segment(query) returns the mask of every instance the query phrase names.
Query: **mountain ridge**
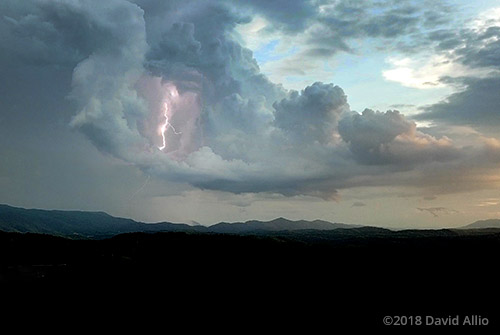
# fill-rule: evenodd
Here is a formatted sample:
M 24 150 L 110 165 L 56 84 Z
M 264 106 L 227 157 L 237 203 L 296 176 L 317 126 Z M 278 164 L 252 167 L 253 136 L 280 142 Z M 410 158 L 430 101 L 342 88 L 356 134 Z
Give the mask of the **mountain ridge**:
M 89 238 L 107 237 L 124 233 L 139 232 L 197 232 L 220 233 L 248 233 L 266 231 L 327 230 L 357 228 L 363 226 L 340 223 L 333 223 L 319 219 L 311 221 L 303 220 L 294 221 L 282 217 L 269 221 L 262 221 L 254 220 L 230 223 L 222 222 L 209 226 L 196 225 L 183 223 L 174 223 L 165 221 L 154 223 L 146 223 L 126 218 L 115 217 L 104 212 L 60 210 L 29 209 L 0 204 L 0 230 L 8 232 L 35 233 L 47 234 L 59 236 Z
M 459 228 L 461 229 L 479 229 L 496 228 L 500 228 L 500 219 L 487 219 L 485 220 L 479 220 L 467 225 Z
M 339 223 L 334 223 L 317 219 L 312 221 L 302 220 L 294 221 L 281 217 L 268 221 L 251 220 L 243 222 L 233 222 L 235 223 L 221 222 L 209 227 L 208 228 L 214 232 L 226 232 L 241 233 L 258 230 L 265 231 L 302 230 L 308 230 L 312 229 L 317 230 L 332 230 L 340 228 L 348 229 L 361 227 L 362 226 Z

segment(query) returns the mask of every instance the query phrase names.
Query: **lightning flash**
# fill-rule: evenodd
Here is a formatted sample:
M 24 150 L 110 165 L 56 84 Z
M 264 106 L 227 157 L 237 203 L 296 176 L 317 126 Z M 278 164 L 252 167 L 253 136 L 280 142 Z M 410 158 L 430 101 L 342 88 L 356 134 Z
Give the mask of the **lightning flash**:
M 163 150 L 166 146 L 166 135 L 165 137 L 166 132 L 169 128 L 177 135 L 181 134 L 181 132 L 177 132 L 173 125 L 169 122 L 168 111 L 168 104 L 166 103 L 164 104 L 165 108 L 164 112 L 165 122 L 161 127 L 162 141 L 162 146 L 158 147 L 160 149 L 158 150 Z

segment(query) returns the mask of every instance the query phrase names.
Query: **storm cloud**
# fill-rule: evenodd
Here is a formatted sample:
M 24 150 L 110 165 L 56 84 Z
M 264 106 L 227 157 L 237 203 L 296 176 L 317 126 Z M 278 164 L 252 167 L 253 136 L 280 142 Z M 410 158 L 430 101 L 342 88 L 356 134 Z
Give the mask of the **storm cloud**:
M 0 59 L 13 65 L 52 69 L 63 67 L 71 70 L 71 84 L 66 98 L 72 102 L 69 125 L 82 134 L 104 154 L 118 159 L 156 177 L 201 188 L 236 193 L 277 193 L 287 196 L 304 195 L 336 200 L 340 188 L 401 183 L 401 179 L 390 179 L 393 172 L 408 173 L 411 184 L 423 184 L 417 177 L 423 166 L 437 166 L 443 171 L 469 161 L 475 147 L 483 145 L 483 138 L 467 148 L 459 146 L 445 136 L 437 138 L 418 130 L 415 123 L 396 111 L 379 112 L 367 109 L 360 114 L 350 109 L 347 96 L 342 88 L 332 83 L 315 82 L 298 91 L 286 89 L 270 81 L 261 71 L 252 51 L 242 46 L 234 36 L 236 27 L 252 20 L 252 15 L 261 15 L 272 21 L 274 29 L 292 34 L 305 30 L 309 22 L 316 22 L 321 34 L 307 34 L 307 52 L 314 57 L 333 54 L 339 50 L 350 51 L 349 38 L 389 38 L 410 34 L 423 25 L 442 24 L 432 14 L 405 1 L 402 5 L 365 7 L 345 1 L 322 7 L 313 2 L 287 2 L 287 14 L 279 14 L 284 2 L 174 1 L 69 1 L 6 1 L 0 6 L 4 15 L 0 20 L 3 47 L 0 51 Z M 490 78 L 486 90 L 478 80 L 465 79 L 466 91 L 450 96 L 446 102 L 432 106 L 418 117 L 436 119 L 449 113 L 444 109 L 452 109 L 466 120 L 472 107 L 479 107 L 484 115 L 495 115 L 499 101 L 484 98 L 479 104 L 474 94 L 492 95 L 497 78 Z M 495 58 L 484 54 L 497 52 L 493 45 L 490 49 L 463 55 L 463 62 L 474 66 L 495 65 Z M 161 133 L 161 125 L 166 122 L 179 131 Z M 288 14 L 295 11 L 300 14 L 300 21 Z M 159 149 L 163 136 L 166 142 L 165 150 Z

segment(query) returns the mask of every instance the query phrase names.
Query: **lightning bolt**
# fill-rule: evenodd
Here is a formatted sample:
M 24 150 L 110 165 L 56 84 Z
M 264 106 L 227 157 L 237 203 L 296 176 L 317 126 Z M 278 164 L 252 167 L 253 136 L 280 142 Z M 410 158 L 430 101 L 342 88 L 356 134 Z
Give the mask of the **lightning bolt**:
M 165 123 L 163 124 L 161 128 L 162 140 L 162 146 L 158 147 L 160 149 L 158 150 L 163 150 L 166 146 L 166 135 L 165 137 L 166 132 L 169 128 L 177 135 L 181 134 L 181 132 L 177 132 L 175 128 L 174 128 L 172 124 L 170 124 L 168 114 L 167 116 L 168 110 L 168 105 L 169 104 L 165 103 L 165 112 L 164 110 Z
M 145 181 L 141 186 L 141 187 L 134 192 L 130 198 L 129 201 L 132 201 L 137 194 L 145 188 L 148 183 L 150 179 L 150 175 L 148 175 Z

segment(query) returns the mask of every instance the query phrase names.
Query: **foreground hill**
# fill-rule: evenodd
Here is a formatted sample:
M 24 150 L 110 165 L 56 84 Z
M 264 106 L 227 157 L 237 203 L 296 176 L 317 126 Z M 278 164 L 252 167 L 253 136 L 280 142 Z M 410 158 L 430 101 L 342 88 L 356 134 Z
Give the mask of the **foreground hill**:
M 72 279 L 100 280 L 109 275 L 111 279 L 123 279 L 155 273 L 161 278 L 173 275 L 189 280 L 190 272 L 198 273 L 208 279 L 226 274 L 236 275 L 240 270 L 251 276 L 259 276 L 259 272 L 251 272 L 264 269 L 280 276 L 280 269 L 291 271 L 300 270 L 304 267 L 312 271 L 332 272 L 350 277 L 358 271 L 410 271 L 417 276 L 429 274 L 417 272 L 425 268 L 432 268 L 439 273 L 446 268 L 460 271 L 471 268 L 481 271 L 495 268 L 494 263 L 500 250 L 500 229 L 464 230 L 417 230 L 395 231 L 380 228 L 362 227 L 349 229 L 277 231 L 260 234 L 224 234 L 189 232 L 133 233 L 122 234 L 104 239 L 79 240 L 43 234 L 0 232 L 0 281 L 14 279 L 18 276 L 31 280 Z M 341 272 L 347 267 L 354 271 L 350 274 Z M 478 274 L 463 272 L 464 277 Z M 350 280 L 366 280 L 361 277 Z M 194 281 L 202 278 L 192 277 Z
M 220 223 L 209 227 L 198 225 L 191 225 L 180 223 L 163 222 L 150 224 L 123 218 L 117 218 L 103 212 L 70 211 L 26 209 L 4 205 L 0 205 L 0 230 L 8 232 L 34 233 L 47 234 L 59 236 L 89 238 L 104 238 L 124 233 L 139 232 L 203 232 L 226 233 L 243 233 L 292 230 L 331 230 L 341 228 L 353 228 L 358 226 L 317 220 L 313 221 L 293 221 L 283 218 L 279 218 L 268 222 L 258 221 L 251 221 L 235 223 Z
M 394 231 L 364 227 L 351 229 L 280 231 L 263 234 L 165 233 L 135 233 L 118 235 L 108 239 L 78 240 L 39 234 L 0 233 L 0 282 L 6 289 L 2 294 L 2 304 L 12 311 L 12 307 L 5 302 L 4 293 L 13 294 L 11 301 L 19 304 L 18 315 L 26 316 L 26 308 L 32 307 L 38 314 L 46 310 L 49 320 L 55 315 L 54 308 L 46 308 L 48 302 L 57 306 L 57 315 L 86 315 L 94 310 L 99 317 L 109 317 L 111 311 L 120 311 L 133 320 L 140 311 L 147 316 L 145 326 L 152 319 L 159 319 L 167 328 L 177 321 L 183 326 L 199 322 L 200 315 L 211 312 L 208 322 L 218 324 L 232 322 L 235 330 L 262 321 L 276 320 L 281 330 L 285 325 L 294 328 L 302 326 L 305 333 L 321 333 L 316 327 L 329 329 L 334 326 L 380 328 L 387 334 L 387 327 L 381 322 L 386 315 L 480 315 L 491 320 L 490 328 L 498 324 L 499 317 L 497 305 L 499 297 L 496 263 L 500 248 L 500 231 L 449 230 L 429 231 Z M 397 333 L 406 333 L 407 328 L 396 328 Z M 129 322 L 120 316 L 119 322 Z M 20 293 L 29 298 L 20 299 Z

